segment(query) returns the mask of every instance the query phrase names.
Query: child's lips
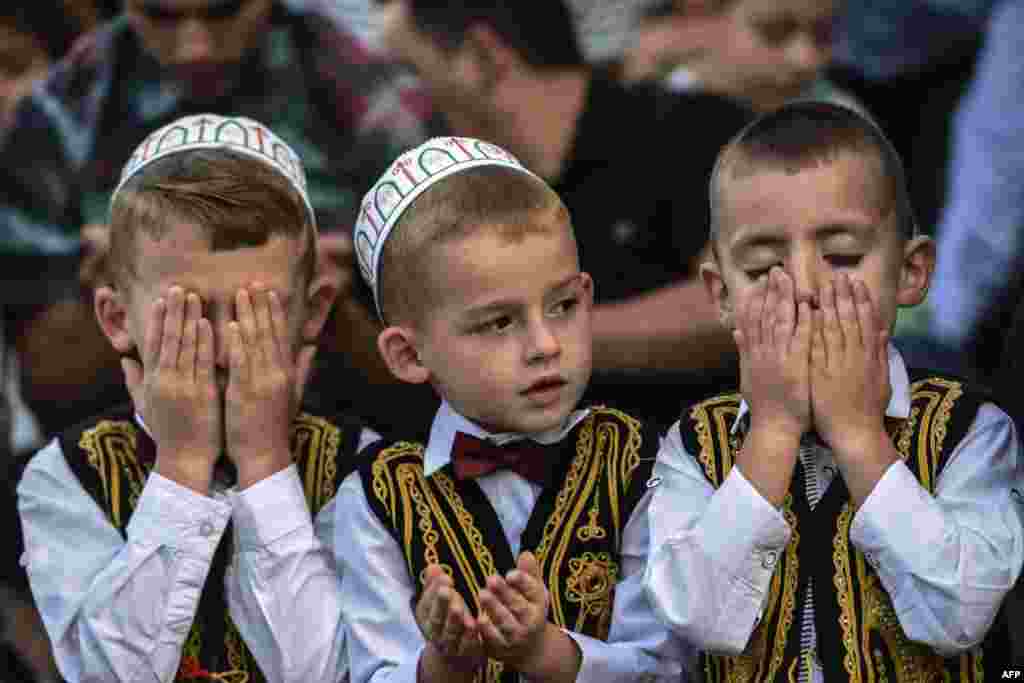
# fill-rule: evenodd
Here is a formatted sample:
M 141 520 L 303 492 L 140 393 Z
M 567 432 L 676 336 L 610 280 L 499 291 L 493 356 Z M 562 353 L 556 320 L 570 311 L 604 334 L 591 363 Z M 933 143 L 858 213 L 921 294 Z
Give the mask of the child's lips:
M 522 394 L 530 398 L 542 400 L 547 399 L 554 398 L 568 382 L 563 378 L 559 376 L 552 376 L 539 379 L 527 387 Z

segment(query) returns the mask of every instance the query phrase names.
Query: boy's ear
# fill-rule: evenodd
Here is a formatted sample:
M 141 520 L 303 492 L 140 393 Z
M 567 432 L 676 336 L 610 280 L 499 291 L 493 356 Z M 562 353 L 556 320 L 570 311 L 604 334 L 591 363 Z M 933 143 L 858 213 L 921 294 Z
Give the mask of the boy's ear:
M 127 306 L 123 299 L 123 294 L 109 286 L 101 286 L 94 291 L 94 311 L 98 322 L 104 334 L 111 343 L 115 350 L 122 354 L 131 352 L 136 346 L 128 324 Z
M 428 381 L 431 376 L 430 370 L 423 364 L 416 346 L 416 338 L 414 330 L 408 327 L 392 325 L 386 328 L 378 335 L 377 344 L 379 351 L 391 373 L 401 381 L 414 384 L 421 384 Z
M 338 295 L 338 286 L 334 278 L 326 274 L 317 274 L 307 289 L 307 315 L 302 325 L 301 334 L 302 339 L 308 342 L 318 339 Z
M 585 272 L 581 272 L 581 282 L 583 293 L 583 298 L 582 303 L 587 310 L 593 310 L 595 292 L 595 288 L 593 279 L 589 273 Z
M 700 274 L 706 290 L 712 302 L 718 309 L 720 322 L 728 329 L 732 329 L 734 325 L 733 318 L 733 305 L 719 265 L 714 257 L 711 257 L 700 264 Z
M 930 237 L 921 235 L 907 240 L 904 248 L 897 299 L 897 304 L 901 306 L 913 306 L 923 302 L 927 294 L 935 265 L 936 253 L 935 243 Z

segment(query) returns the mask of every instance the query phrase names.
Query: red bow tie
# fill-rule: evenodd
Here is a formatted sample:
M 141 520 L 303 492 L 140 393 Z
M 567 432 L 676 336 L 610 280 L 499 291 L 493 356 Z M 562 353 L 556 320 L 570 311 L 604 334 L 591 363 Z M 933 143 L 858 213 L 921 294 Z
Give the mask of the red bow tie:
M 510 469 L 526 479 L 543 487 L 550 483 L 551 474 L 556 465 L 554 448 L 525 439 L 504 445 L 500 445 L 458 431 L 453 443 L 451 457 L 456 479 L 474 479 L 502 469 Z

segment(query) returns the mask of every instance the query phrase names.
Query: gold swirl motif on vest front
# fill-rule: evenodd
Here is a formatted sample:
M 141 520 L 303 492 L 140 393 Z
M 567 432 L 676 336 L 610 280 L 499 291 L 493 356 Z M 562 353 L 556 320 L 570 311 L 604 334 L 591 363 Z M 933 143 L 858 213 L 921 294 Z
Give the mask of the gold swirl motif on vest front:
M 594 493 L 602 469 L 608 467 L 608 472 L 615 472 L 617 458 L 629 458 L 639 464 L 640 439 L 627 436 L 625 449 L 621 447 L 623 441 L 619 423 L 599 419 L 604 413 L 619 417 L 630 432 L 639 434 L 639 423 L 618 412 L 607 409 L 595 409 L 583 422 L 577 439 L 576 454 L 571 463 L 566 480 L 556 498 L 555 509 L 546 521 L 541 540 L 536 553 L 539 562 L 546 570 L 545 582 L 550 593 L 552 617 L 557 624 L 566 625 L 565 611 L 562 604 L 563 593 L 559 568 L 565 564 L 566 553 L 587 503 Z M 621 523 L 617 504 L 612 506 L 616 538 L 618 540 Z M 635 454 L 622 451 L 636 449 Z M 615 489 L 614 482 L 608 489 Z
M 582 632 L 586 619 L 592 617 L 598 620 L 597 637 L 602 640 L 607 639 L 614 596 L 614 588 L 618 580 L 619 568 L 607 552 L 594 553 L 584 552 L 581 557 L 569 559 L 570 575 L 566 582 L 566 599 L 570 602 L 580 604 L 580 610 L 574 631 Z
M 124 511 L 122 507 L 122 476 L 127 479 L 129 509 L 134 509 L 148 476 L 148 469 L 143 467 L 137 459 L 138 435 L 136 426 L 131 421 L 120 421 L 102 420 L 94 427 L 82 433 L 78 444 L 87 455 L 89 464 L 99 473 L 108 514 L 113 524 L 120 529 L 124 528 Z

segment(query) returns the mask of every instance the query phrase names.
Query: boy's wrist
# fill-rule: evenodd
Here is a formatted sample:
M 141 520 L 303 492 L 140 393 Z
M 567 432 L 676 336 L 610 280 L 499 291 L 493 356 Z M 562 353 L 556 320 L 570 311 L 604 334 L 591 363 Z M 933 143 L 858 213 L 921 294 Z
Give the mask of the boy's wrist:
M 485 657 L 473 655 L 466 656 L 446 655 L 430 641 L 427 641 L 421 654 L 417 669 L 417 678 L 420 683 L 425 683 L 435 681 L 442 683 L 458 683 L 463 680 L 472 681 L 478 671 L 486 661 Z
M 158 446 L 154 471 L 164 477 L 180 485 L 193 490 L 202 495 L 209 495 L 213 474 L 213 470 L 217 457 L 216 453 L 210 453 L 207 449 L 175 450 L 172 454 Z
M 582 663 L 582 654 L 576 642 L 560 628 L 551 622 L 547 622 L 536 646 L 517 661 L 509 662 L 517 671 L 535 681 L 557 681 L 574 678 Z
M 866 459 L 876 459 L 883 456 L 888 457 L 892 448 L 891 439 L 885 429 L 884 422 L 880 420 L 877 424 L 867 424 L 860 426 L 854 426 L 839 430 L 833 436 L 829 444 L 838 461 L 854 461 Z
M 289 450 L 279 446 L 268 449 L 262 449 L 257 452 L 243 452 L 232 458 L 237 468 L 238 474 L 238 488 L 243 490 L 282 471 L 292 464 L 292 458 Z
M 798 443 L 806 429 L 799 419 L 781 414 L 769 414 L 759 413 L 752 410 L 751 414 L 750 431 L 760 433 L 762 438 L 783 444 Z

